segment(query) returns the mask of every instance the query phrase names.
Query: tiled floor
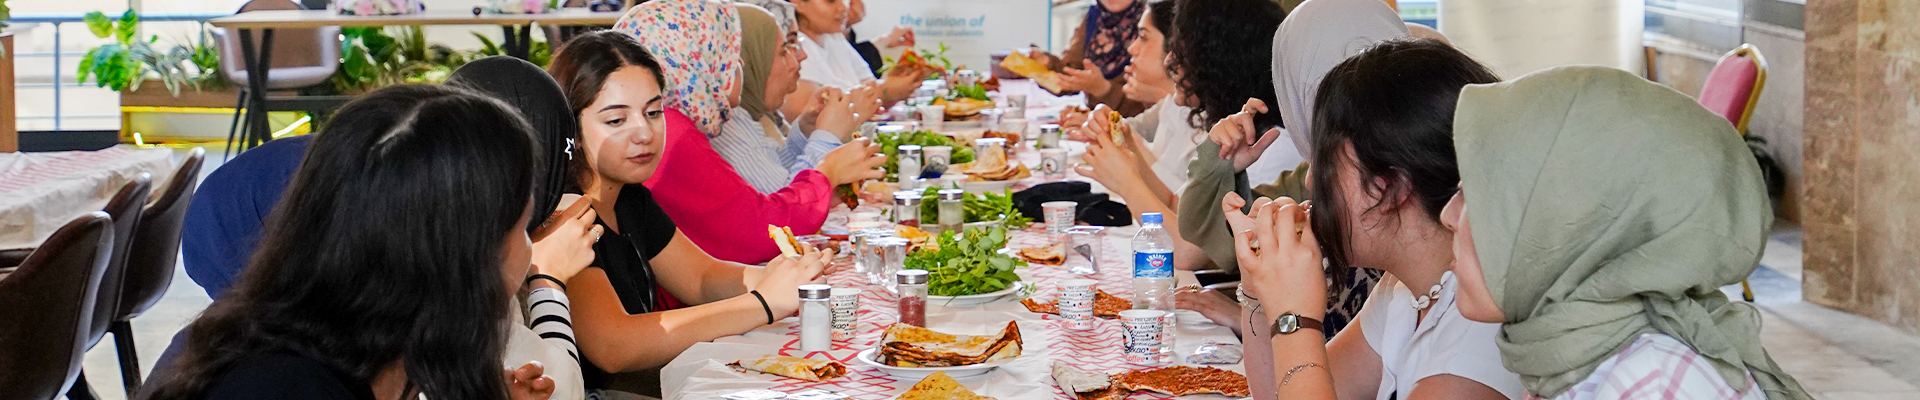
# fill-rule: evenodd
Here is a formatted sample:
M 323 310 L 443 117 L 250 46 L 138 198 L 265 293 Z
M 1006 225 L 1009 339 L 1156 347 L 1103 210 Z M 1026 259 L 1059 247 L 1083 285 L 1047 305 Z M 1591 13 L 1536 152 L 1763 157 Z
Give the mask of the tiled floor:
M 1762 261 L 1763 266 L 1751 279 L 1763 317 L 1762 340 L 1774 359 L 1820 400 L 1920 399 L 1920 337 L 1858 317 L 1800 301 L 1800 230 L 1784 224 L 1775 230 Z M 132 322 L 143 372 L 150 372 L 157 357 L 163 352 L 173 335 L 212 301 L 178 268 L 172 286 L 158 305 Z M 86 354 L 84 366 L 88 380 L 103 399 L 125 399 L 113 344 L 104 342 Z M 203 175 L 220 165 L 217 149 L 210 153 Z M 1739 296 L 1738 285 L 1727 287 L 1730 296 Z

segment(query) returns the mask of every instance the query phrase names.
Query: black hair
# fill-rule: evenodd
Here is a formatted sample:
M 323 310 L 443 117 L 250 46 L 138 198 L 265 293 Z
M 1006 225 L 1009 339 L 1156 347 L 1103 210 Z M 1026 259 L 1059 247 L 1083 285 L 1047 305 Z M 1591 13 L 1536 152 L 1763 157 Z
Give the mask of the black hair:
M 1249 98 L 1261 99 L 1270 105 L 1278 104 L 1271 83 L 1271 40 L 1286 14 L 1273 0 L 1171 0 L 1176 2 L 1172 20 L 1173 33 L 1168 42 L 1168 51 L 1171 56 L 1167 66 L 1170 73 L 1179 75 L 1176 84 L 1182 94 L 1194 100 L 1190 118 L 1204 129 L 1239 111 Z M 1266 113 L 1254 118 L 1260 131 L 1281 125 L 1279 113 Z
M 567 100 L 561 88 L 544 70 L 530 62 L 509 56 L 492 56 L 471 61 L 452 72 L 444 84 L 464 87 L 499 99 L 519 111 L 534 129 L 542 160 L 536 171 L 536 188 L 532 206 L 539 218 L 528 223 L 529 234 L 537 229 L 547 213 L 558 208 L 560 198 L 573 183 L 568 174 L 572 160 L 583 159 L 584 155 L 569 139 L 577 141 L 580 131 L 577 116 L 569 111 Z
M 1314 159 L 1311 174 L 1315 190 L 1312 224 L 1332 272 L 1351 267 L 1351 222 L 1343 220 L 1343 197 L 1372 194 L 1381 199 L 1365 211 L 1382 210 L 1391 215 L 1402 207 L 1416 206 L 1436 223 L 1445 204 L 1456 191 L 1460 178 L 1453 140 L 1453 120 L 1459 94 L 1466 85 L 1499 82 L 1497 75 L 1465 54 L 1441 42 L 1429 39 L 1397 39 L 1383 42 L 1336 65 L 1319 83 L 1315 106 L 1312 141 Z M 1363 193 L 1341 193 L 1337 184 L 1340 163 L 1353 162 Z M 1352 145 L 1354 158 L 1344 159 L 1343 146 Z M 1329 276 L 1344 277 L 1352 274 L 1329 272 Z
M 290 353 L 319 362 L 359 382 L 370 383 L 393 362 L 403 362 L 409 389 L 436 399 L 507 399 L 501 364 L 506 345 L 510 303 L 501 268 L 507 239 L 528 209 L 538 155 L 529 125 L 500 101 L 455 87 L 404 85 L 375 91 L 345 105 L 313 140 L 287 190 L 265 224 L 263 241 L 231 294 L 213 304 L 185 329 L 190 332 L 177 365 L 141 397 L 166 400 L 198 398 L 213 380 L 248 359 L 274 353 Z
M 581 113 L 596 100 L 608 76 L 621 68 L 629 66 L 639 66 L 649 71 L 660 88 L 666 87 L 660 63 L 645 48 L 634 36 L 609 29 L 581 35 L 571 39 L 553 55 L 547 71 L 559 84 L 564 92 L 570 113 L 577 120 Z M 570 176 L 578 178 L 588 176 L 591 170 L 585 156 L 574 158 L 570 168 Z M 571 137 L 578 143 L 584 143 L 577 128 Z M 580 189 L 576 185 L 569 190 Z
M 1150 25 L 1163 35 L 1163 48 L 1171 47 L 1171 39 L 1173 35 L 1173 17 L 1175 13 L 1176 0 L 1155 0 L 1148 3 L 1147 15 L 1151 16 L 1148 20 Z

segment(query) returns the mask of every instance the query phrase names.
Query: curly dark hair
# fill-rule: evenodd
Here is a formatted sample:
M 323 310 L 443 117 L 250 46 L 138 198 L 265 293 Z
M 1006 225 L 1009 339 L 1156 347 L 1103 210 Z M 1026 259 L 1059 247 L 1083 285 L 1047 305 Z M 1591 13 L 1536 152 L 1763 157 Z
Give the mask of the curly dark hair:
M 1194 101 L 1190 118 L 1204 129 L 1239 110 L 1250 97 L 1260 99 L 1271 105 L 1277 104 L 1271 81 L 1271 40 L 1286 14 L 1273 0 L 1175 0 L 1173 31 L 1167 47 L 1171 58 L 1167 66 L 1170 73 L 1178 76 L 1176 83 L 1181 93 Z M 1279 113 L 1267 113 L 1255 118 L 1260 130 L 1281 125 Z

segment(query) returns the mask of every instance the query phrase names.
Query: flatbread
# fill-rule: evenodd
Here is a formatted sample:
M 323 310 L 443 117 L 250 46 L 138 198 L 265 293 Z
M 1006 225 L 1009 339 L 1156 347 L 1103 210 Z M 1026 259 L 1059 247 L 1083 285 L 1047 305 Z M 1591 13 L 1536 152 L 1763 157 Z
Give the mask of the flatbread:
M 1112 319 L 1117 319 L 1120 311 L 1132 309 L 1133 305 L 1131 301 L 1112 295 L 1100 290 L 1096 289 L 1094 304 L 1094 315 L 1099 318 Z M 1050 300 L 1044 301 L 1031 298 L 1020 301 L 1030 312 L 1059 315 L 1059 311 L 1055 302 Z
M 1199 394 L 1220 394 L 1232 397 L 1242 397 L 1251 396 L 1247 379 L 1243 374 L 1212 367 L 1175 366 L 1149 370 L 1127 372 L 1113 375 L 1113 380 L 1115 385 L 1128 390 L 1147 390 L 1177 396 L 1183 396 Z
M 895 324 L 889 327 L 882 338 L 878 360 L 885 364 L 898 367 L 939 367 L 972 365 L 996 361 L 1020 355 L 1022 340 L 1016 323 L 1010 321 L 1000 334 L 989 336 L 953 335 L 905 324 Z
M 1087 372 L 1073 367 L 1061 361 L 1055 361 L 1052 367 L 1052 374 L 1056 381 L 1056 385 L 1062 389 L 1065 393 L 1079 400 L 1121 400 L 1130 395 L 1132 391 L 1113 385 L 1110 374 Z
M 898 400 L 997 400 L 991 397 L 981 396 L 969 390 L 944 372 L 934 372 L 913 386 L 899 397 Z
M 836 361 L 826 360 L 818 360 L 785 356 L 770 356 L 751 359 L 743 359 L 727 365 L 732 367 L 791 378 L 816 382 L 820 382 L 846 375 L 846 366 Z
M 1108 110 L 1107 116 L 1111 138 L 1114 143 L 1119 144 L 1125 143 L 1126 137 L 1125 126 L 1123 118 L 1117 111 Z
M 1048 265 L 1062 265 L 1066 260 L 1065 254 L 1066 244 L 1063 242 L 1058 242 L 1053 244 L 1045 246 L 1024 248 L 1018 251 L 1017 254 L 1028 261 L 1032 263 Z
M 781 251 L 783 256 L 794 258 L 800 257 L 809 250 L 801 243 L 800 243 L 792 232 L 790 228 L 768 225 L 769 236 L 772 238 Z
M 1039 85 L 1050 92 L 1060 93 L 1063 87 L 1060 75 L 1054 72 L 1046 65 L 1029 57 L 1021 51 L 1013 51 L 1003 59 L 1000 65 L 1008 71 L 1033 80 Z

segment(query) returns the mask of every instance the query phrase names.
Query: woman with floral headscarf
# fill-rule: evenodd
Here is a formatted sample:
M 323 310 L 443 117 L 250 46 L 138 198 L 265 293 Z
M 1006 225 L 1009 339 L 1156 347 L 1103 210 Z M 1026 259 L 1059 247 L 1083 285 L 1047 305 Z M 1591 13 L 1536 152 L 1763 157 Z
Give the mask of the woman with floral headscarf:
M 798 172 L 786 187 L 769 195 L 758 192 L 713 148 L 710 138 L 716 136 L 742 94 L 741 33 L 737 9 L 730 3 L 704 0 L 656 0 L 634 7 L 616 23 L 615 30 L 633 35 L 661 64 L 666 83 L 661 92 L 666 102 L 664 145 L 656 172 L 645 183 L 658 203 L 689 239 L 722 260 L 746 263 L 764 263 L 781 253 L 762 228 L 771 225 L 791 228 L 796 235 L 817 233 L 834 201 L 833 186 L 881 177 L 881 173 L 865 166 L 872 156 L 829 157 L 811 169 Z

